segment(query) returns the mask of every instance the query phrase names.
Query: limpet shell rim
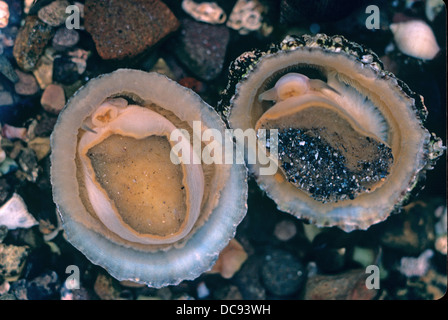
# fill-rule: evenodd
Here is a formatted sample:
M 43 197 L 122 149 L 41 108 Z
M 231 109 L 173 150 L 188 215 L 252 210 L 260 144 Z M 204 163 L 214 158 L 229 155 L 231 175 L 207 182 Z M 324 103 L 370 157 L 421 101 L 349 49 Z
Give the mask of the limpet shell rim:
M 213 267 L 220 253 L 235 235 L 236 228 L 243 219 L 247 211 L 248 183 L 247 185 L 248 171 L 244 164 L 231 166 L 228 182 L 221 191 L 219 203 L 204 223 L 185 243 L 182 247 L 172 247 L 166 250 L 159 250 L 155 252 L 145 252 L 117 244 L 73 220 L 69 215 L 63 214 L 65 209 L 56 203 L 57 210 L 69 242 L 86 256 L 89 261 L 104 268 L 115 278 L 119 280 L 128 280 L 157 288 L 169 285 L 176 285 L 185 280 L 192 280 Z M 194 92 L 179 85 L 163 75 L 130 69 L 120 69 L 111 73 L 98 76 L 82 87 L 70 98 L 60 114 L 64 114 L 69 105 L 73 104 L 82 90 L 87 96 L 92 87 L 88 83 L 100 81 L 104 77 L 113 74 L 118 77 L 122 73 L 136 73 L 158 77 L 160 81 L 165 81 L 178 85 L 179 89 L 190 95 L 207 110 L 221 128 L 225 129 L 225 124 L 213 108 L 206 103 Z M 123 263 L 120 250 L 126 250 L 126 260 L 132 261 L 132 266 Z M 59 119 L 50 138 L 52 149 L 55 143 L 55 132 L 60 123 Z M 57 196 L 58 190 L 53 187 L 53 197 Z M 53 170 L 54 153 L 50 155 Z M 54 187 L 54 178 L 52 174 L 51 180 Z M 118 257 L 110 262 L 112 256 Z M 104 259 L 109 260 L 106 264 Z M 233 212 L 232 216 L 228 212 Z

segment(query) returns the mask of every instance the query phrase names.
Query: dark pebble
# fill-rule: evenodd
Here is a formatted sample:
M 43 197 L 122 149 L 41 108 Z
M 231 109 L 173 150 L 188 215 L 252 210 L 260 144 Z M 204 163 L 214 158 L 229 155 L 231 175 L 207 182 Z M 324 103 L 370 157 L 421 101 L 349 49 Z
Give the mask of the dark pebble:
M 50 271 L 39 276 L 27 283 L 27 298 L 30 300 L 45 300 L 58 298 L 60 284 L 57 273 L 53 271 Z
M 47 44 L 54 34 L 54 29 L 38 19 L 36 16 L 26 16 L 25 25 L 21 27 L 17 36 L 13 50 L 13 54 L 20 68 L 26 71 L 30 71 L 34 69 Z
M 85 18 L 85 28 L 92 36 L 99 54 L 104 59 L 122 59 L 136 56 L 154 45 L 169 34 L 178 28 L 179 24 L 177 19 L 170 10 L 163 2 L 156 0 L 123 0 L 119 1 L 105 0 L 98 1 L 86 0 L 84 10 Z
M 1 74 L 7 78 L 9 80 L 14 83 L 18 82 L 19 80 L 19 78 L 10 62 L 9 61 L 4 55 L 0 55 L 0 74 Z
M 17 161 L 20 166 L 22 170 L 26 175 L 27 180 L 35 183 L 38 177 L 39 168 L 35 152 L 31 149 L 29 148 L 25 148 L 23 149 L 22 149 L 17 159 Z
M 264 258 L 261 268 L 261 278 L 266 289 L 271 293 L 278 296 L 288 296 L 297 293 L 302 288 L 306 278 L 306 270 L 303 264 L 294 256 L 286 251 L 278 250 L 274 250 L 267 253 Z
M 254 255 L 252 256 L 245 262 L 240 270 L 234 277 L 235 282 L 243 298 L 247 300 L 262 300 L 266 299 L 266 291 L 261 282 L 259 270 L 260 266 L 263 262 L 262 257 Z
M 11 194 L 12 189 L 10 185 L 6 179 L 2 178 L 0 178 L 0 205 L 2 205 L 8 199 Z
M 39 137 L 46 137 L 50 136 L 56 123 L 57 119 L 57 117 L 52 117 L 45 115 L 44 115 L 40 121 L 39 121 L 34 130 L 35 135 Z
M 178 37 L 172 41 L 172 45 L 175 49 L 176 56 L 188 69 L 198 77 L 204 80 L 209 81 L 215 79 L 222 71 L 230 35 L 228 28 L 224 26 L 212 25 L 186 19 L 182 21 L 182 30 Z
M 61 84 L 68 85 L 72 84 L 78 80 L 79 76 L 78 69 L 76 63 L 72 61 L 69 57 L 63 56 L 55 58 L 53 65 L 53 81 Z

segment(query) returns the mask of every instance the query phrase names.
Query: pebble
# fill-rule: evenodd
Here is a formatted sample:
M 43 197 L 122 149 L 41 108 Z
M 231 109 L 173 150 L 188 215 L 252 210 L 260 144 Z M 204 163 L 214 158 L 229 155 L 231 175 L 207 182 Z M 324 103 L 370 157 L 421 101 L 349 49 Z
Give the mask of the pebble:
M 297 228 L 294 222 L 290 220 L 283 220 L 279 222 L 275 226 L 274 230 L 274 234 L 277 238 L 278 239 L 282 241 L 287 241 L 291 239 L 295 236 L 297 232 Z
M 238 273 L 235 275 L 234 280 L 243 298 L 247 300 L 266 300 L 266 290 L 263 286 L 260 280 L 259 272 L 261 263 L 264 263 L 262 257 L 255 255 L 251 255 Z
M 28 142 L 28 147 L 34 151 L 36 155 L 37 159 L 37 161 L 40 161 L 47 156 L 50 152 L 50 139 L 47 137 L 37 137 L 32 140 Z
M 78 32 L 74 29 L 67 29 L 65 26 L 58 28 L 52 40 L 52 45 L 55 50 L 59 51 L 63 51 L 68 49 L 76 45 L 79 41 L 80 37 Z
M 10 15 L 9 8 L 8 4 L 4 1 L 0 1 L 0 28 L 4 28 L 8 26 L 9 20 Z
M 6 237 L 8 233 L 8 227 L 3 225 L 0 225 L 0 242 L 1 244 Z M 1 185 L 0 187 L 1 189 Z
M 265 255 L 261 268 L 261 275 L 262 281 L 267 290 L 271 293 L 278 296 L 288 296 L 297 293 L 303 286 L 306 281 L 306 268 L 297 258 L 288 252 L 281 250 L 272 250 Z
M 97 277 L 94 284 L 94 290 L 95 292 L 101 300 L 115 300 L 119 298 L 120 296 L 120 291 L 117 284 L 114 279 L 107 275 L 100 272 Z
M 18 82 L 19 80 L 19 78 L 10 62 L 9 61 L 5 56 L 0 54 L 0 74 L 4 75 L 7 79 L 14 83 Z
M 39 169 L 35 152 L 30 148 L 23 148 L 19 154 L 18 159 L 17 157 L 17 162 L 21 168 L 21 169 L 25 175 L 26 179 L 31 182 L 36 182 L 38 177 L 40 167 Z
M 38 224 L 37 220 L 35 219 L 33 215 L 29 213 L 28 209 L 22 197 L 15 192 L 12 197 L 2 206 L 0 208 L 0 225 L 5 225 L 9 230 L 13 230 L 19 228 L 30 228 Z
M 0 176 L 9 174 L 10 173 L 15 172 L 18 168 L 18 166 L 16 162 L 10 158 L 8 157 L 6 157 L 4 161 L 0 164 Z
M 15 70 L 17 75 L 18 75 L 19 80 L 15 85 L 15 89 L 16 93 L 22 95 L 29 96 L 33 95 L 37 93 L 39 89 L 39 87 L 35 78 L 32 74 L 25 73 L 19 70 Z
M 55 27 L 59 26 L 65 22 L 66 16 L 66 8 L 71 4 L 67 1 L 63 0 L 58 0 L 52 2 L 46 6 L 42 7 L 38 12 L 38 16 L 42 21 L 51 26 Z
M 25 71 L 30 71 L 35 68 L 39 59 L 44 52 L 46 46 L 53 36 L 54 32 L 54 28 L 41 21 L 36 16 L 26 16 L 25 23 L 20 29 L 17 36 L 13 50 L 13 54 L 20 68 Z
M 46 300 L 58 298 L 59 294 L 60 282 L 57 273 L 54 271 L 50 271 L 44 273 L 37 277 L 27 283 L 27 289 L 26 287 L 27 295 L 28 300 Z
M 433 257 L 434 253 L 431 249 L 427 249 L 421 253 L 418 257 L 401 257 L 399 269 L 401 273 L 408 277 L 414 277 L 412 276 L 419 277 L 424 276 L 428 271 L 430 267 L 430 259 Z
M 182 30 L 179 36 L 173 40 L 173 44 L 177 58 L 193 73 L 198 77 L 204 80 L 209 81 L 215 79 L 222 71 L 230 35 L 228 28 L 221 25 L 213 25 L 201 23 L 186 19 L 182 21 Z
M 305 300 L 372 300 L 377 294 L 377 289 L 367 289 L 366 284 L 366 280 L 369 275 L 365 273 L 365 269 L 356 269 L 335 275 L 317 275 L 308 279 L 306 286 Z
M 45 114 L 40 121 L 39 121 L 34 130 L 34 134 L 39 137 L 49 137 L 51 134 L 56 123 L 57 119 L 56 117 L 52 117 L 48 116 Z
M 120 59 L 133 57 L 141 53 L 155 44 L 179 27 L 179 23 L 177 19 L 167 6 L 162 2 L 158 0 L 123 0 L 119 1 L 107 0 L 102 1 L 86 0 L 84 9 L 85 21 L 85 28 L 92 36 L 99 54 L 104 59 Z
M 87 60 L 90 54 L 91 53 L 87 51 L 82 49 L 78 49 L 71 51 L 69 51 L 67 55 L 71 57 L 71 61 L 75 63 L 77 65 L 78 73 L 78 74 L 82 74 L 85 72 L 87 65 Z
M 197 287 L 197 296 L 199 299 L 203 299 L 207 298 L 210 294 L 210 290 L 207 287 L 205 283 L 203 281 L 199 283 Z
M 0 246 L 0 277 L 2 277 L 8 281 L 15 281 L 19 278 L 26 261 L 27 257 L 29 253 L 29 248 L 25 246 L 8 245 L 1 243 Z
M 53 59 L 46 56 L 42 56 L 39 60 L 37 65 L 33 73 L 41 89 L 44 89 L 53 82 Z
M 61 56 L 54 59 L 53 65 L 53 76 L 52 78 L 54 82 L 66 85 L 74 84 L 72 83 L 76 82 L 79 78 L 79 74 L 77 64 L 73 62 L 71 58 L 67 56 Z
M 56 84 L 49 84 L 44 91 L 41 98 L 41 104 L 45 111 L 57 115 L 62 110 L 66 103 L 64 91 L 62 87 Z
M 5 138 L 10 139 L 19 139 L 23 141 L 27 141 L 27 129 L 25 128 L 20 127 L 16 127 L 6 124 L 2 126 L 2 134 Z
M 383 224 L 381 224 L 371 230 L 378 233 L 381 244 L 387 247 L 402 251 L 404 254 L 413 255 L 419 254 L 430 246 L 435 239 L 433 215 L 427 213 L 427 209 L 425 204 L 420 202 L 414 202 L 403 208 L 403 212 L 399 215 L 393 215 Z
M 218 259 L 216 263 L 212 268 L 211 273 L 219 272 L 223 278 L 228 279 L 232 278 L 236 272 L 240 269 L 242 265 L 246 260 L 248 256 L 244 249 L 241 245 L 236 239 L 232 239 L 229 243 L 223 250 L 220 254 Z

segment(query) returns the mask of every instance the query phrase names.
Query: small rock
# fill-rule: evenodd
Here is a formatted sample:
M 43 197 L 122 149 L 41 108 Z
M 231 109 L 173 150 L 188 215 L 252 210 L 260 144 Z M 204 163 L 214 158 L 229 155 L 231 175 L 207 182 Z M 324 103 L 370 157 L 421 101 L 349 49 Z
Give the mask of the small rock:
M 32 149 L 35 153 L 37 158 L 37 161 L 40 161 L 47 156 L 50 152 L 50 139 L 47 137 L 36 137 L 28 143 L 28 147 Z
M 56 57 L 53 63 L 53 82 L 60 83 L 66 85 L 72 84 L 78 80 L 79 76 L 78 68 L 76 63 L 72 61 L 72 58 L 66 56 Z
M 377 294 L 377 289 L 368 289 L 366 286 L 366 280 L 369 274 L 366 274 L 364 269 L 358 269 L 335 275 L 317 275 L 308 279 L 306 286 L 305 300 L 372 300 Z
M 27 287 L 26 289 L 27 283 L 25 279 L 21 279 L 17 281 L 11 283 L 10 293 L 18 300 L 28 300 L 27 295 Z
M 24 27 L 21 27 L 17 36 L 13 50 L 13 54 L 20 68 L 26 71 L 30 71 L 35 68 L 40 57 L 42 55 L 47 44 L 54 34 L 54 29 L 38 19 L 36 16 L 26 16 Z
M 18 81 L 15 85 L 15 90 L 17 94 L 24 95 L 28 96 L 36 94 L 39 89 L 39 87 L 36 80 L 32 74 L 28 74 L 20 71 L 21 70 L 16 70 L 16 74 L 17 74 L 19 78 L 19 83 Z
M 182 31 L 177 39 L 173 40 L 175 43 L 175 53 L 179 60 L 192 72 L 201 79 L 208 81 L 215 79 L 222 71 L 230 35 L 229 30 L 224 26 L 212 25 L 184 19 L 182 22 Z
M 249 300 L 266 300 L 266 291 L 261 283 L 259 274 L 260 266 L 263 262 L 262 257 L 256 256 L 255 255 L 250 257 L 242 267 L 240 271 L 236 274 L 234 279 L 236 284 L 244 299 Z
M 27 180 L 32 182 L 36 182 L 38 177 L 39 171 L 39 167 L 37 161 L 36 155 L 32 149 L 28 148 L 23 148 L 20 153 L 18 157 L 17 162 L 25 174 Z
M 190 89 L 197 93 L 204 93 L 206 87 L 203 82 L 200 81 L 192 77 L 186 77 L 181 79 L 180 79 L 178 83 L 181 85 Z
M 0 74 L 4 75 L 7 79 L 14 83 L 18 82 L 19 80 L 19 78 L 10 62 L 9 61 L 4 55 L 0 55 Z
M 92 300 L 92 296 L 91 295 L 87 289 L 83 287 L 81 287 L 78 289 L 71 289 L 67 288 L 65 281 L 63 285 L 61 288 L 60 294 L 61 296 L 61 300 Z
M 226 24 L 228 27 L 237 31 L 242 35 L 245 35 L 253 31 L 256 31 L 262 28 L 263 24 L 263 17 L 267 12 L 267 8 L 260 1 L 256 0 L 238 0 L 233 9 Z
M 414 202 L 404 207 L 403 214 L 392 216 L 383 223 L 371 229 L 371 232 L 378 235 L 382 245 L 399 250 L 408 255 L 416 255 L 420 253 L 431 246 L 435 239 L 434 226 L 434 217 L 432 214 L 428 214 L 427 204 L 420 202 Z
M 47 24 L 54 27 L 59 26 L 65 22 L 66 16 L 66 8 L 71 4 L 67 1 L 63 0 L 58 0 L 52 2 L 46 6 L 41 8 L 38 12 L 38 17 Z
M 280 240 L 283 241 L 287 241 L 291 239 L 295 236 L 297 232 L 297 228 L 294 222 L 290 220 L 282 220 L 276 224 L 274 231 L 274 235 Z
M 41 104 L 45 111 L 57 115 L 62 110 L 66 103 L 64 91 L 62 87 L 58 85 L 54 84 L 50 84 L 44 91 L 41 98 Z
M 0 164 L 0 176 L 9 174 L 10 173 L 15 172 L 18 168 L 18 166 L 16 162 L 10 158 L 8 157 L 6 157 L 4 161 Z
M 44 89 L 53 82 L 53 60 L 50 58 L 46 56 L 42 56 L 39 60 L 35 70 L 33 70 L 33 73 L 41 89 Z
M 197 287 L 197 296 L 199 299 L 203 299 L 207 298 L 210 294 L 210 290 L 207 287 L 205 283 L 206 282 L 200 282 Z
M 119 1 L 105 0 L 100 1 L 86 0 L 84 10 L 85 18 L 85 28 L 92 36 L 99 54 L 104 59 L 122 59 L 136 56 L 151 47 L 169 34 L 177 29 L 180 24 L 174 15 L 164 3 L 158 0 L 123 0 Z
M 4 28 L 8 26 L 10 13 L 8 4 L 4 1 L 0 1 L 0 28 Z
M 78 74 L 82 74 L 85 72 L 87 65 L 87 60 L 90 54 L 91 53 L 87 51 L 82 49 L 78 49 L 71 51 L 69 51 L 67 55 L 71 57 L 71 61 L 75 63 L 77 65 L 78 73 Z
M 0 242 L 1 244 L 6 237 L 8 233 L 8 227 L 3 225 L 0 225 Z
M 25 246 L 6 245 L 2 243 L 0 245 L 0 276 L 4 278 L 8 281 L 16 281 L 19 277 L 24 266 L 26 260 L 29 253 L 29 248 Z
M 235 273 L 240 269 L 242 265 L 246 260 L 248 256 L 243 247 L 233 238 L 229 243 L 223 250 L 220 254 L 218 259 L 216 263 L 212 268 L 211 273 L 219 272 L 223 278 L 228 279 L 232 278 Z
M 4 295 L 4 294 L 8 293 L 9 289 L 10 289 L 10 285 L 8 281 L 6 281 L 1 278 L 0 279 L 0 296 Z
M 232 285 L 228 286 L 225 286 L 218 289 L 214 292 L 213 298 L 217 300 L 242 300 L 243 298 L 240 292 L 236 286 Z
M 265 255 L 263 263 L 261 267 L 261 278 L 267 290 L 272 293 L 279 296 L 285 296 L 297 293 L 303 286 L 306 280 L 306 268 L 299 260 L 290 253 L 280 250 L 274 250 Z
M 68 29 L 64 26 L 58 29 L 55 34 L 52 41 L 52 45 L 55 50 L 59 51 L 63 51 L 68 49 L 72 47 L 78 43 L 80 36 L 79 38 L 79 33 L 74 29 Z
M 399 269 L 401 273 L 408 277 L 417 276 L 415 277 L 423 276 L 427 273 L 430 267 L 430 260 L 434 254 L 433 250 L 427 249 L 417 258 L 413 257 L 402 257 L 400 261 L 400 265 Z
M 8 227 L 8 229 L 13 230 L 19 228 L 30 228 L 38 224 L 37 220 L 29 213 L 26 205 L 24 201 L 21 196 L 15 193 L 0 209 L 0 225 L 4 225 Z
M 105 300 L 115 300 L 119 298 L 120 296 L 120 292 L 118 286 L 118 285 L 111 277 L 100 272 L 98 275 L 94 284 L 94 290 L 100 299 Z
M 56 298 L 59 294 L 60 281 L 56 272 L 50 271 L 39 276 L 35 278 L 31 281 L 27 283 L 27 298 L 30 300 L 47 300 Z
M 1 128 L 2 130 L 2 134 L 5 138 L 10 139 L 19 139 L 23 141 L 27 141 L 27 130 L 26 128 L 22 128 L 16 127 L 6 124 Z
M 39 137 L 49 137 L 51 134 L 56 123 L 57 119 L 56 117 L 52 117 L 45 115 L 44 115 L 40 121 L 39 121 L 34 130 L 34 134 Z

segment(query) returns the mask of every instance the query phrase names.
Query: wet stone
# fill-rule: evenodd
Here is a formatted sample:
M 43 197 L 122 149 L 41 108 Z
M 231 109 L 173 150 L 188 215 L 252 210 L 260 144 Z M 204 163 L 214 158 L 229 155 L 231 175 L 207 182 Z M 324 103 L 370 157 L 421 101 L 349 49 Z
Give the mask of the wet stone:
M 18 81 L 15 85 L 15 90 L 17 94 L 29 96 L 37 93 L 39 89 L 39 87 L 36 80 L 32 74 L 25 73 L 20 71 L 21 70 L 16 70 L 16 72 L 19 78 L 19 83 Z
M 60 281 L 56 272 L 51 271 L 43 274 L 37 277 L 31 281 L 27 283 L 27 298 L 30 300 L 45 300 L 57 298 L 59 294 Z
M 0 246 L 0 276 L 6 279 L 15 279 L 19 277 L 29 253 L 29 248 L 25 246 L 6 245 L 2 243 Z
M 27 180 L 31 181 L 32 182 L 36 182 L 38 177 L 39 169 L 35 152 L 32 149 L 28 148 L 24 148 L 20 153 L 18 158 L 17 161 L 19 165 L 23 171 L 26 175 Z
M 366 280 L 369 274 L 366 274 L 364 269 L 358 269 L 335 275 L 317 275 L 308 279 L 306 286 L 305 300 L 372 300 L 377 294 L 377 289 L 368 289 L 366 285 Z
M 57 119 L 56 117 L 52 117 L 45 115 L 44 115 L 40 121 L 39 121 L 34 130 L 34 134 L 39 137 L 49 137 L 51 134 L 56 123 Z
M 50 84 L 45 90 L 42 95 L 41 100 L 41 104 L 45 111 L 57 115 L 61 111 L 65 104 L 65 97 L 64 90 L 61 86 L 54 84 Z
M 92 36 L 99 54 L 104 59 L 120 59 L 133 57 L 141 53 L 154 45 L 169 34 L 177 29 L 179 25 L 178 20 L 170 10 L 163 2 L 156 0 L 124 0 L 120 1 L 104 0 L 99 1 L 87 0 L 85 4 L 84 12 L 85 16 L 85 28 Z
M 57 30 L 54 36 L 52 41 L 52 45 L 54 49 L 59 51 L 63 51 L 72 47 L 78 43 L 79 39 L 80 39 L 79 34 L 75 29 L 68 29 L 64 26 Z
M 247 300 L 262 300 L 266 299 L 266 290 L 263 286 L 261 282 L 260 275 L 260 266 L 263 262 L 262 257 L 253 255 L 243 265 L 239 272 L 235 275 L 234 279 L 237 286 L 243 298 Z
M 18 82 L 19 80 L 19 78 L 10 62 L 9 61 L 4 55 L 0 55 L 0 74 L 1 74 L 7 78 L 9 80 L 14 83 Z
M 182 30 L 177 39 L 173 40 L 173 44 L 176 55 L 181 62 L 193 73 L 198 77 L 204 80 L 209 81 L 215 79 L 222 71 L 230 35 L 228 28 L 224 26 L 212 25 L 184 19 L 182 22 Z
M 297 293 L 304 285 L 306 278 L 306 270 L 303 264 L 298 259 L 288 252 L 280 250 L 269 251 L 264 257 L 264 260 L 261 269 L 261 275 L 262 281 L 267 290 L 271 293 L 278 296 L 288 296 Z
M 76 63 L 72 61 L 69 57 L 65 56 L 55 58 L 53 65 L 53 82 L 60 83 L 66 85 L 74 84 L 79 78 L 78 68 Z
M 52 2 L 46 6 L 41 8 L 38 12 L 38 17 L 47 24 L 54 27 L 59 26 L 65 22 L 66 16 L 66 8 L 71 4 L 67 1 L 63 0 L 61 1 L 57 0 Z
M 25 21 L 25 25 L 20 29 L 15 42 L 13 53 L 19 67 L 25 71 L 30 71 L 34 69 L 48 42 L 53 37 L 54 31 L 53 27 L 50 26 L 41 21 L 35 16 L 28 16 Z

